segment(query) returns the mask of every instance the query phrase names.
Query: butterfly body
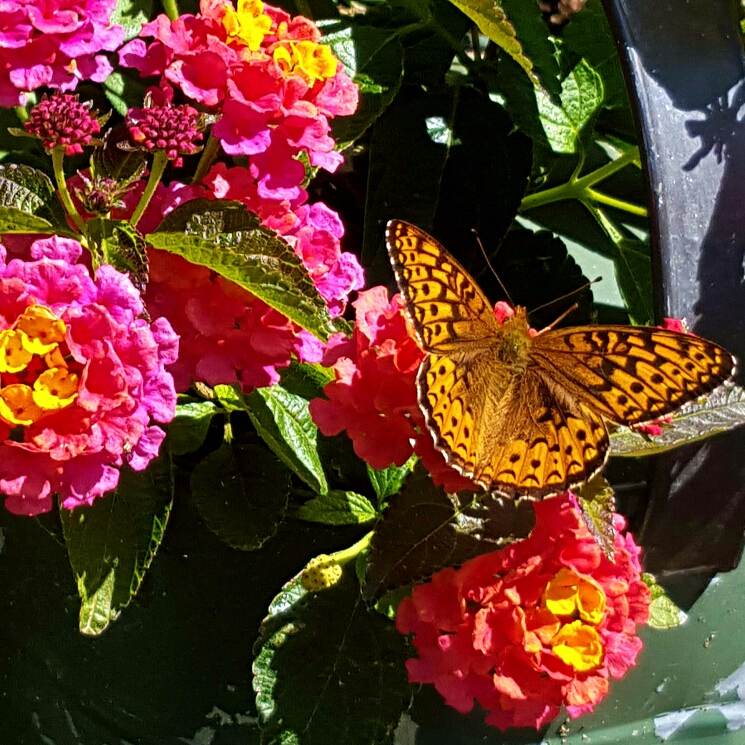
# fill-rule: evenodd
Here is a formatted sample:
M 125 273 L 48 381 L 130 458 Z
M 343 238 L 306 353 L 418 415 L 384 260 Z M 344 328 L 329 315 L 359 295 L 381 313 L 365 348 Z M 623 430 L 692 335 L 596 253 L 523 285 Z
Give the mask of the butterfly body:
M 462 266 L 427 233 L 403 221 L 391 221 L 388 226 L 388 249 L 410 323 L 426 356 L 417 375 L 418 401 L 435 444 L 449 464 L 487 490 L 511 496 L 540 498 L 565 491 L 589 479 L 602 468 L 610 452 L 606 421 L 633 426 L 658 419 L 716 388 L 734 373 L 735 359 L 717 344 L 693 336 L 651 327 L 591 326 L 545 330 L 531 337 L 525 309 L 518 307 L 512 317 L 498 321 L 487 298 Z

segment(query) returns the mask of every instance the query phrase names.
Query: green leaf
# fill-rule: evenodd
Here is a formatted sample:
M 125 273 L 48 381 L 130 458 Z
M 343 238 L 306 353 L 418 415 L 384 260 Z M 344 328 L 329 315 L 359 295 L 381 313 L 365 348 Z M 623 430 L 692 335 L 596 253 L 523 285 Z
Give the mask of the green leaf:
M 406 639 L 387 618 L 367 608 L 361 597 L 352 567 L 347 563 L 341 579 L 336 585 L 318 592 L 306 593 L 298 577 L 286 585 L 272 603 L 268 616 L 262 624 L 253 668 L 256 703 L 259 714 L 263 745 L 287 745 L 291 742 L 306 745 L 365 745 L 386 741 L 411 696 L 404 663 L 408 655 Z
M 481 253 L 471 229 L 476 228 L 487 250 L 494 250 L 506 233 L 524 195 L 531 166 L 531 143 L 529 138 L 516 130 L 504 108 L 479 91 L 466 87 L 425 90 L 420 86 L 404 85 L 395 100 L 375 123 L 371 138 L 369 181 L 375 188 L 368 189 L 365 213 L 365 227 L 362 257 L 369 284 L 389 283 L 391 270 L 385 247 L 383 225 L 391 218 L 405 219 L 431 232 L 451 250 L 468 267 L 471 263 L 463 252 L 480 257 Z
M 573 154 L 578 150 L 581 132 L 603 103 L 603 86 L 601 78 L 585 60 L 581 60 L 562 82 L 560 98 L 560 104 L 554 103 L 546 92 L 537 89 L 535 94 L 541 121 L 549 143 L 555 153 Z
M 389 589 L 405 586 L 428 577 L 445 567 L 458 565 L 476 556 L 502 548 L 515 540 L 526 537 L 532 529 L 536 518 L 532 505 L 528 500 L 508 500 L 489 495 L 446 495 L 442 488 L 435 486 L 427 472 L 419 465 L 393 499 L 377 526 L 371 543 L 365 587 L 366 596 L 378 595 Z
M 196 199 L 183 204 L 167 216 L 156 231 L 146 236 L 147 242 L 154 247 L 180 255 L 193 263 L 207 267 L 249 291 L 294 322 L 323 340 L 327 339 L 334 331 L 327 307 L 302 264 L 288 244 L 277 237 L 273 231 L 260 226 L 260 220 L 239 203 L 223 200 Z
M 650 615 L 647 623 L 652 628 L 662 630 L 677 627 L 686 621 L 688 617 L 665 593 L 663 588 L 658 584 L 655 577 L 648 573 L 642 573 L 641 580 L 649 587 L 651 596 Z
M 621 62 L 609 23 L 600 0 L 588 0 L 581 12 L 576 14 L 562 30 L 561 35 L 564 50 L 575 54 L 585 59 L 601 77 L 605 93 L 603 105 L 609 109 L 628 106 L 628 100 Z
M 610 435 L 611 455 L 615 456 L 636 457 L 657 454 L 688 444 L 706 439 L 720 433 L 728 431 L 745 423 L 745 390 L 736 385 L 726 384 L 713 391 L 707 398 L 687 404 L 672 416 L 671 424 L 662 424 L 662 434 L 651 436 L 621 426 Z
M 41 233 L 74 236 L 75 234 L 69 227 L 64 210 L 57 197 L 52 181 L 43 172 L 25 165 L 8 164 L 0 166 L 0 233 Z
M 247 411 L 247 407 L 245 399 L 238 383 L 230 385 L 220 384 L 215 386 L 213 390 L 216 397 L 219 403 L 224 410 L 228 412 L 239 411 Z
M 598 475 L 579 487 L 573 490 L 577 498 L 586 526 L 605 555 L 609 560 L 613 561 L 616 532 L 613 523 L 613 516 L 615 512 L 615 499 L 614 492 L 610 485 L 603 477 Z
M 558 80 L 559 68 L 555 58 L 553 45 L 549 37 L 548 27 L 543 20 L 537 0 L 450 0 L 474 21 L 482 32 L 506 52 L 523 68 L 535 85 L 546 89 L 553 96 L 559 95 L 560 88 Z
M 135 287 L 143 294 L 147 285 L 149 273 L 149 266 L 143 236 L 127 221 L 96 217 L 87 222 L 86 229 L 90 249 L 94 259 L 94 268 L 103 264 L 109 264 L 119 271 L 128 275 Z
M 278 384 L 267 388 L 257 388 L 246 398 L 247 412 L 258 433 L 280 460 L 317 493 L 324 494 L 329 491 L 326 477 L 319 457 L 317 444 L 318 430 L 310 415 L 308 401 L 303 397 L 290 393 Z
M 124 117 L 131 106 L 141 106 L 147 86 L 134 70 L 121 70 L 112 72 L 106 79 L 102 85 L 107 99 L 116 112 Z
M 216 405 L 211 401 L 190 401 L 176 405 L 176 412 L 174 420 L 168 426 L 168 442 L 170 451 L 175 455 L 180 455 L 198 450 L 203 443 L 208 431 L 212 418 L 218 411 Z
M 173 496 L 173 473 L 169 454 L 163 452 L 144 472 L 135 472 L 127 466 L 120 468 L 120 479 L 116 490 L 95 500 L 92 505 L 69 510 L 61 508 L 60 513 L 66 545 L 81 600 L 79 627 L 82 634 L 95 635 L 102 633 L 136 594 L 162 540 L 170 512 Z
M 654 308 L 653 304 L 654 290 L 652 276 L 651 252 L 648 244 L 636 239 L 626 237 L 602 209 L 594 206 L 591 210 L 615 248 L 614 261 L 618 286 L 633 324 L 644 325 L 654 323 Z
M 115 8 L 110 21 L 111 25 L 118 25 L 123 27 L 125 31 L 125 41 L 128 41 L 138 36 L 142 25 L 152 17 L 153 0 L 117 0 Z
M 332 124 L 332 137 L 342 145 L 356 141 L 392 101 L 400 87 L 403 76 L 404 49 L 399 39 L 398 29 L 378 28 L 344 21 L 325 28 L 322 41 L 331 47 L 336 57 L 342 62 L 347 73 L 359 87 L 360 102 L 356 111 L 352 116 L 334 118 Z
M 403 483 L 408 475 L 413 471 L 417 461 L 417 456 L 412 456 L 403 466 L 399 467 L 392 465 L 387 468 L 380 470 L 373 469 L 368 465 L 367 470 L 370 481 L 377 495 L 379 504 L 381 504 L 389 497 L 399 492 Z
M 119 125 L 106 130 L 103 145 L 96 148 L 91 158 L 92 171 L 95 177 L 110 179 L 117 181 L 120 188 L 132 183 L 143 175 L 147 167 L 147 160 L 144 150 L 125 150 L 119 147 L 120 142 L 130 144 L 129 133 L 125 125 Z
M 285 512 L 290 491 L 290 480 L 287 471 L 267 449 L 258 446 L 233 443 L 223 443 L 218 450 L 211 453 L 195 467 L 191 480 L 192 501 L 207 527 L 229 546 L 241 550 L 256 550 L 275 534 Z
M 303 520 L 334 525 L 361 524 L 377 518 L 377 512 L 368 499 L 362 495 L 350 491 L 332 490 L 327 493 L 309 501 L 299 508 L 298 515 Z
M 280 370 L 282 387 L 292 393 L 309 400 L 320 397 L 323 393 L 324 386 L 335 380 L 335 373 L 333 369 L 327 368 L 319 364 L 301 363 L 292 360 L 291 366 Z

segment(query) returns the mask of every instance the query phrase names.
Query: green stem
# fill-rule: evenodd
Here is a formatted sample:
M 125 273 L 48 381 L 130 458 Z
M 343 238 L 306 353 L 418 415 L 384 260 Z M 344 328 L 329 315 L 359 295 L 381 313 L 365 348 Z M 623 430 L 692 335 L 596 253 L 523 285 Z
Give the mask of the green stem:
M 162 4 L 166 15 L 171 21 L 175 21 L 180 15 L 176 0 L 163 0 Z
M 52 160 L 54 173 L 60 197 L 63 205 L 81 234 L 85 234 L 85 223 L 78 212 L 72 200 L 66 184 L 63 167 L 64 151 L 61 146 L 57 146 L 52 151 Z
M 16 115 L 21 122 L 25 122 L 29 120 L 29 113 L 25 107 L 20 105 L 13 107 Z
M 580 178 L 576 178 L 576 173 L 564 184 L 529 195 L 522 200 L 520 207 L 521 212 L 561 200 L 591 198 L 592 191 L 591 187 L 619 171 L 639 158 L 638 148 L 632 148 L 615 160 Z M 639 214 L 633 210 L 643 209 L 637 206 L 617 200 L 619 205 L 625 205 L 633 208 L 625 210 Z
M 211 134 L 203 150 L 196 170 L 191 183 L 199 185 L 207 174 L 219 151 L 220 145 L 220 141 Z
M 369 547 L 374 531 L 370 531 L 357 542 L 348 548 L 331 555 L 333 559 L 337 561 L 341 565 L 343 565 L 354 559 Z
M 604 204 L 619 210 L 643 217 L 647 217 L 648 213 L 647 208 L 622 200 L 620 200 L 592 189 L 586 189 L 586 195 L 596 203 Z
M 168 160 L 165 151 L 156 151 L 154 158 L 148 182 L 141 198 L 130 220 L 132 227 L 136 227 L 148 205 L 164 173 Z

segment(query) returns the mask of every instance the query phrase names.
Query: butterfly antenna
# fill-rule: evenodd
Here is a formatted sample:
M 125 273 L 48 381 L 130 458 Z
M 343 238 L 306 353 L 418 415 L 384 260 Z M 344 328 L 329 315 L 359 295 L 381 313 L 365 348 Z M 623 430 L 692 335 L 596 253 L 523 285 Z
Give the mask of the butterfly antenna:
M 506 296 L 511 306 L 515 305 L 507 289 L 496 271 L 492 265 L 476 229 L 472 227 L 472 231 L 475 236 L 480 249 L 484 257 L 488 267 L 497 280 L 499 284 Z
M 601 281 L 602 281 L 602 277 L 599 276 L 572 291 L 530 310 L 529 313 L 534 313 L 549 306 L 572 296 L 587 289 L 592 285 Z M 567 314 L 563 314 L 561 318 L 562 318 Z
M 576 303 L 574 303 L 557 318 L 550 324 L 546 327 L 538 331 L 536 335 L 539 335 L 548 331 L 554 328 L 565 318 L 577 309 L 580 306 Z

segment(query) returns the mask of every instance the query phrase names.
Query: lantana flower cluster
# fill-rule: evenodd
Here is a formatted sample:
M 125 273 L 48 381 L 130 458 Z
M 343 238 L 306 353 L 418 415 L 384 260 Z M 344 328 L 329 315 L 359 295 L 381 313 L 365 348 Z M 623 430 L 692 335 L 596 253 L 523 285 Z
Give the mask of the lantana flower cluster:
M 114 70 L 104 52 L 116 50 L 124 40 L 124 28 L 111 24 L 110 19 L 116 5 L 115 0 L 30 0 L 22 2 L 11 0 L 3 4 L 3 12 L 0 16 L 0 106 L 9 107 L 25 104 L 27 93 L 44 86 L 63 91 L 74 90 L 80 80 L 104 81 Z
M 585 525 L 571 493 L 535 503 L 536 525 L 530 536 L 503 549 L 469 561 L 459 569 L 446 569 L 434 575 L 430 582 L 416 587 L 398 606 L 396 621 L 399 632 L 412 635 L 419 657 L 406 661 L 410 681 L 433 684 L 448 704 L 461 712 L 470 712 L 477 702 L 487 713 L 486 722 L 503 730 L 512 727 L 541 727 L 556 717 L 563 705 L 572 718 L 589 711 L 608 693 L 610 678 L 621 678 L 634 663 L 643 644 L 635 632 L 638 625 L 647 622 L 651 594 L 640 578 L 639 549 L 630 534 L 622 535 L 626 523 L 620 515 L 613 516 L 616 535 L 614 561 L 605 557 Z
M 345 430 L 352 441 L 356 454 L 376 470 L 393 465 L 401 466 L 415 453 L 431 473 L 435 483 L 442 485 L 450 493 L 468 489 L 479 491 L 477 486 L 447 465 L 442 455 L 435 449 L 432 437 L 426 429 L 423 416 L 417 401 L 416 376 L 424 355 L 407 324 L 403 299 L 398 293 L 389 300 L 387 288 L 379 286 L 361 293 L 353 305 L 357 314 L 352 338 L 339 334 L 334 335 L 324 349 L 322 365 L 334 368 L 336 378 L 323 389 L 328 400 L 316 399 L 310 402 L 311 415 L 323 434 L 333 436 Z
M 305 153 L 311 166 L 334 171 L 343 160 L 330 136 L 329 118 L 355 112 L 359 92 L 327 45 L 320 44 L 320 31 L 311 21 L 300 16 L 292 18 L 284 11 L 257 0 L 239 0 L 237 8 L 224 0 L 202 0 L 199 15 L 183 15 L 171 22 L 164 14 L 142 28 L 139 38 L 127 43 L 118 53 L 122 66 L 136 68 L 144 76 L 159 76 L 194 101 L 221 117 L 211 130 L 227 154 L 249 156 L 250 190 L 264 202 L 287 203 L 293 208 L 303 202 L 305 169 L 298 156 Z M 148 45 L 143 39 L 154 38 Z
M 172 376 L 164 370 L 178 358 L 178 339 L 167 320 L 161 317 L 150 324 L 142 318 L 143 305 L 139 294 L 127 277 L 106 264 L 100 267 L 92 278 L 86 266 L 78 262 L 82 251 L 80 244 L 67 238 L 54 237 L 33 242 L 26 257 L 7 260 L 6 250 L 0 246 L 0 492 L 6 496 L 6 508 L 17 514 L 34 515 L 52 510 L 52 497 L 58 492 L 63 506 L 70 509 L 88 503 L 116 487 L 120 468 L 126 461 L 133 470 L 143 470 L 157 454 L 166 433 L 158 425 L 173 420 L 176 398 Z
M 323 203 L 307 204 L 308 193 L 301 187 L 307 175 L 300 155 L 311 165 L 334 171 L 343 160 L 329 134 L 329 117 L 354 113 L 359 92 L 328 47 L 319 43 L 320 33 L 312 22 L 255 0 L 233 5 L 228 2 L 202 2 L 199 15 L 185 15 L 172 22 L 162 15 L 142 28 L 141 37 L 154 39 L 149 45 L 140 37 L 120 50 L 121 64 L 135 67 L 144 75 L 161 75 L 161 90 L 177 87 L 188 97 L 219 117 L 211 132 L 229 155 L 247 155 L 248 168 L 215 164 L 198 187 L 173 184 L 151 204 L 150 217 L 164 215 L 177 204 L 198 197 L 239 201 L 288 242 L 305 266 L 333 317 L 343 313 L 350 293 L 365 286 L 363 272 L 355 256 L 340 250 L 344 228 L 337 214 Z M 182 340 L 180 359 L 174 371 L 178 390 L 185 390 L 194 379 L 213 384 L 239 382 L 244 391 L 278 382 L 277 369 L 289 365 L 292 355 L 311 363 L 320 360 L 320 343 L 280 314 L 238 286 L 174 255 L 150 250 L 151 272 L 146 298 L 148 309 L 171 319 Z

